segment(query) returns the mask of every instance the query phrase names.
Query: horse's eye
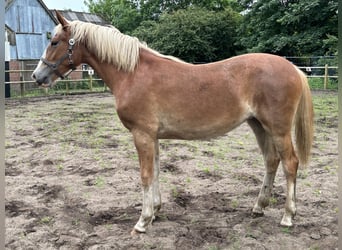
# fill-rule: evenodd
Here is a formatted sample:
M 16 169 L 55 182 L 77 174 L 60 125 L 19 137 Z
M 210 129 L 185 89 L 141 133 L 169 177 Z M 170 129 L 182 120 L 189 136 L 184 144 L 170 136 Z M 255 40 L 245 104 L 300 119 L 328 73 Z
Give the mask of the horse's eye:
M 52 47 L 56 47 L 58 45 L 59 41 L 51 41 L 51 45 Z

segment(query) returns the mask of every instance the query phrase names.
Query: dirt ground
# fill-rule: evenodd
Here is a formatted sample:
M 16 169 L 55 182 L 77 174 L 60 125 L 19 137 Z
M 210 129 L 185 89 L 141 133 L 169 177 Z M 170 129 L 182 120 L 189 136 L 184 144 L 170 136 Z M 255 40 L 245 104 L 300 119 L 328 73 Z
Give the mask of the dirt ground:
M 147 233 L 131 237 L 130 232 L 140 216 L 142 201 L 138 161 L 131 135 L 121 124 L 114 110 L 114 99 L 109 93 L 74 96 L 66 96 L 10 100 L 6 102 L 6 249 L 66 249 L 244 249 L 323 249 L 337 249 L 337 214 L 338 210 L 337 157 L 338 120 L 337 115 L 337 93 L 314 93 L 316 131 L 310 168 L 299 170 L 297 184 L 297 214 L 292 228 L 281 227 L 280 222 L 284 208 L 286 185 L 281 165 L 277 174 L 272 197 L 263 217 L 254 218 L 250 213 L 257 197 L 264 173 L 263 160 L 251 129 L 245 123 L 225 136 L 207 141 L 162 140 L 160 144 L 162 208 L 153 225 L 148 228 Z

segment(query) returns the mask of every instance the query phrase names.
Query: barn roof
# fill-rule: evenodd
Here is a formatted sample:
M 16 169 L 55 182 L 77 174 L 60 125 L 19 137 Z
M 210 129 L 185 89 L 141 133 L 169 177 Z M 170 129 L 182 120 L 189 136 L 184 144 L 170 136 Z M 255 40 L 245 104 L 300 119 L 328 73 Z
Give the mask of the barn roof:
M 85 22 L 89 22 L 100 25 L 108 25 L 109 23 L 99 16 L 95 14 L 90 13 L 80 12 L 68 10 L 58 10 L 67 20 L 72 21 L 77 20 Z M 53 11 L 52 12 L 56 19 L 56 13 L 57 12 Z

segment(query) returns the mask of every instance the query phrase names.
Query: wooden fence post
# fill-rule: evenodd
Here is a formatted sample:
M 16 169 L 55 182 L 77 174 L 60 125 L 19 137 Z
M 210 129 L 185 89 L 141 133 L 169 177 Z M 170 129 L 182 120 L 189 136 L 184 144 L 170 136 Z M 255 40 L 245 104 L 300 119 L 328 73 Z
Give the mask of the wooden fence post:
M 324 90 L 328 89 L 327 88 L 328 80 L 328 64 L 325 64 L 325 68 L 324 79 Z
M 90 90 L 92 93 L 93 89 L 93 79 L 92 74 L 89 75 L 90 83 Z
M 20 85 L 20 93 L 21 97 L 24 97 L 25 93 L 25 82 L 24 84 L 23 79 L 21 75 L 20 77 L 20 82 L 21 80 Z
M 20 79 L 21 83 L 20 84 L 21 97 L 24 97 L 25 93 L 25 86 L 23 72 L 24 66 L 24 62 L 22 61 L 20 61 L 20 67 L 19 65 L 20 73 L 19 71 Z

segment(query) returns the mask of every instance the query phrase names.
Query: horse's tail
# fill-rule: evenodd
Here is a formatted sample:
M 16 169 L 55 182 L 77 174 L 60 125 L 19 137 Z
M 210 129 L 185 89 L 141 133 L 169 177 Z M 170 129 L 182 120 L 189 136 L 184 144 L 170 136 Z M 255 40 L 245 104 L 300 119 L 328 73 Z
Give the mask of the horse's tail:
M 313 139 L 314 124 L 313 119 L 314 114 L 313 111 L 313 106 L 311 94 L 307 78 L 305 74 L 301 70 L 296 67 L 301 79 L 302 88 L 303 90 L 302 94 L 297 110 L 295 118 L 295 133 L 297 153 L 299 160 L 299 165 L 302 167 L 307 167 L 310 159 L 310 155 Z

